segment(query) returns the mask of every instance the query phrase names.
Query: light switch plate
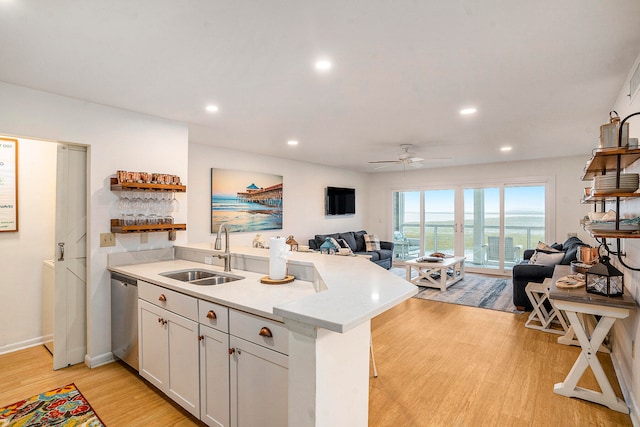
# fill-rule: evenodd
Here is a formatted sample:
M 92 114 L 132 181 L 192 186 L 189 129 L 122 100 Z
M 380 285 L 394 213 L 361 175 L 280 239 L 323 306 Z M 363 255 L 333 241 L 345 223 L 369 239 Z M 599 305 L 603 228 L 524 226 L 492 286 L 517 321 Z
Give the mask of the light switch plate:
M 100 233 L 100 247 L 106 247 L 115 246 L 115 234 L 113 233 Z
M 145 244 L 149 242 L 149 233 L 141 233 L 140 236 L 140 242 L 141 244 Z

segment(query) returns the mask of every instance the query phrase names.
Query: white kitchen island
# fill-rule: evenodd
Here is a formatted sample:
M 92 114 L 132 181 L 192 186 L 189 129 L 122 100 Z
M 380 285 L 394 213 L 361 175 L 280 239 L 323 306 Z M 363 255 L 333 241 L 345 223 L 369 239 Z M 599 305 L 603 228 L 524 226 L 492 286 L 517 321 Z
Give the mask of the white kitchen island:
M 288 355 L 288 425 L 293 426 L 367 426 L 368 420 L 370 319 L 414 295 L 418 291 L 415 286 L 364 258 L 323 255 L 316 253 L 294 253 L 288 260 L 288 272 L 297 278 L 294 282 L 282 285 L 265 285 L 259 279 L 269 273 L 269 250 L 249 248 L 232 248 L 232 273 L 245 279 L 214 286 L 199 286 L 162 276 L 158 273 L 194 268 L 222 271 L 221 267 L 203 263 L 215 252 L 212 243 L 175 247 L 175 259 L 126 265 L 111 263 L 108 269 L 166 288 L 207 301 L 284 323 L 289 332 Z

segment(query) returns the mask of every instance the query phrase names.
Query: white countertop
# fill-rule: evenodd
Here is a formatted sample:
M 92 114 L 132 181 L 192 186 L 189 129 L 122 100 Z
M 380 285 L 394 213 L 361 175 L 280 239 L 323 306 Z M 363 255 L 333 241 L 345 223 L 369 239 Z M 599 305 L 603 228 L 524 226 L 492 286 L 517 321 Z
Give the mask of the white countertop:
M 344 332 L 374 317 L 416 294 L 418 290 L 414 285 L 373 263 L 365 257 L 348 257 L 315 253 L 294 253 L 289 259 L 289 263 L 314 269 L 323 289 L 317 293 L 312 282 L 299 280 L 283 285 L 264 285 L 259 281 L 265 274 L 233 269 L 231 274 L 245 277 L 245 279 L 214 286 L 199 286 L 158 275 L 164 272 L 196 268 L 221 272 L 221 267 L 180 259 L 122 266 L 110 266 L 109 270 L 149 282 L 199 298 L 280 321 L 290 319 L 337 332 Z M 244 247 L 231 249 L 232 255 L 235 259 L 268 261 L 269 254 L 268 250 Z M 211 254 L 211 244 L 187 245 L 183 247 Z

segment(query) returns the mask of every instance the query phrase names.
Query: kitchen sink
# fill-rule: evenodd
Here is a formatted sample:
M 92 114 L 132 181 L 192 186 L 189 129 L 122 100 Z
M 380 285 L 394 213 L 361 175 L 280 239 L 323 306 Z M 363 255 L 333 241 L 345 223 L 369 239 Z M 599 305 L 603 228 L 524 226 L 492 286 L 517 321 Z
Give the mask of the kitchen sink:
M 159 273 L 159 275 L 173 279 L 191 283 L 190 284 L 207 286 L 216 285 L 236 281 L 244 278 L 243 277 L 219 273 L 207 270 L 193 269 L 188 270 L 172 271 L 169 272 Z
M 170 272 L 160 273 L 160 275 L 173 279 L 189 282 L 195 280 L 213 277 L 213 276 L 217 276 L 215 272 L 204 270 L 192 269 L 194 270 L 186 270 L 176 271 Z
M 216 275 L 216 276 L 198 280 L 192 281 L 189 283 L 196 285 L 205 285 L 203 286 L 216 285 L 231 282 L 241 279 L 239 278 L 241 277 Z

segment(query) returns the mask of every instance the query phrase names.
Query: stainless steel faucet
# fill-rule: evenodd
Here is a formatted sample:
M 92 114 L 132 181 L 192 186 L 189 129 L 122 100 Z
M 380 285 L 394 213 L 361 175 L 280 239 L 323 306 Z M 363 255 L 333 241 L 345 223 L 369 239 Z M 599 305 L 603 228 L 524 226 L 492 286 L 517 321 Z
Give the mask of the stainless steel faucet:
M 215 250 L 220 251 L 221 249 L 221 232 L 224 227 L 225 235 L 225 247 L 224 254 L 219 253 L 214 255 L 219 258 L 224 258 L 224 272 L 231 272 L 231 260 L 229 242 L 229 235 L 227 227 L 225 224 L 219 226 L 214 246 Z

